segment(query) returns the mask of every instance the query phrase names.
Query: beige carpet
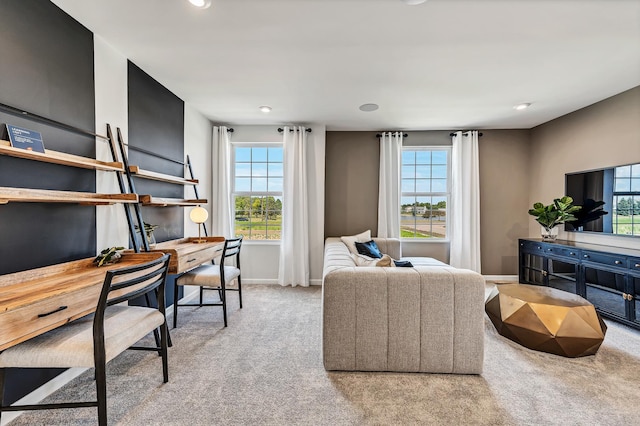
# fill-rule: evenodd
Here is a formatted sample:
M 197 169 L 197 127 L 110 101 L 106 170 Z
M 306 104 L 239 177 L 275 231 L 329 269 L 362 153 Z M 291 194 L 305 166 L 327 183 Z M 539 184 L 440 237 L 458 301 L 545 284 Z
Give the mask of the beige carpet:
M 486 318 L 485 367 L 482 376 L 464 376 L 421 374 L 326 372 L 322 367 L 320 346 L 321 326 L 321 289 L 254 285 L 246 287 L 244 309 L 238 310 L 236 294 L 232 294 L 228 328 L 222 329 L 220 308 L 180 309 L 178 329 L 171 331 L 175 346 L 170 349 L 170 382 L 162 385 L 160 359 L 152 353 L 127 352 L 110 363 L 108 373 L 110 425 L 385 425 L 408 424 L 435 425 L 622 425 L 639 424 L 637 400 L 640 387 L 640 332 L 606 320 L 609 328 L 604 344 L 596 356 L 572 359 L 531 351 L 499 336 Z M 11 425 L 93 425 L 97 421 L 94 408 L 28 413 L 19 418 Z M 49 398 L 54 400 L 95 394 L 92 374 L 86 373 Z

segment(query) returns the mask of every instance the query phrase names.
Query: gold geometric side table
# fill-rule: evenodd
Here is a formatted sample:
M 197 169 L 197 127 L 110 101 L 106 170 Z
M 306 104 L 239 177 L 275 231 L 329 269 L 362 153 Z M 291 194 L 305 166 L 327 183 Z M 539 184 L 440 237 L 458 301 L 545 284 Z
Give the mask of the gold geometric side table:
M 503 284 L 495 286 L 485 304 L 485 310 L 499 334 L 531 349 L 569 357 L 578 357 L 595 354 L 604 340 L 607 328 L 591 303 L 585 299 L 577 295 L 549 287 L 519 284 Z

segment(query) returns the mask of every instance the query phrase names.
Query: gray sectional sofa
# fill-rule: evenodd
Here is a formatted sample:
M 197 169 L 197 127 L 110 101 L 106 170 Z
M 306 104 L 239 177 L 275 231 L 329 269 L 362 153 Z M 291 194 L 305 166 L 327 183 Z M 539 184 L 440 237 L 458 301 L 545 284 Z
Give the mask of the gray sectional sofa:
M 323 362 L 326 370 L 419 372 L 464 374 L 478 374 L 482 373 L 484 346 L 484 278 L 479 274 L 469 270 L 457 269 L 431 258 L 403 258 L 412 262 L 413 267 L 356 266 L 347 246 L 338 238 L 328 238 L 325 243 L 323 282 Z M 373 238 L 381 251 L 396 259 L 401 259 L 400 240 Z

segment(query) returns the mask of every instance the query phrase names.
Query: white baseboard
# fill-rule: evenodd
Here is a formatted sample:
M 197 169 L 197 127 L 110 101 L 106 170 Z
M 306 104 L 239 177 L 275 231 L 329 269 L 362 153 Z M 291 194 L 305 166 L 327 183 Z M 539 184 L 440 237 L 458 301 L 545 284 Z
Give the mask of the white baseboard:
M 17 401 L 13 405 L 29 405 L 38 403 L 89 369 L 87 368 L 70 368 Z M 5 426 L 22 414 L 24 411 L 18 411 L 14 412 L 3 412 L 0 426 Z
M 513 282 L 518 283 L 519 279 L 518 275 L 483 275 L 485 281 L 490 281 L 509 282 Z
M 243 278 L 242 280 L 243 284 L 264 284 L 268 285 L 279 284 L 277 279 L 249 279 Z M 322 279 L 311 279 L 310 281 L 310 285 L 322 285 Z
M 242 283 L 245 284 L 265 284 L 269 285 L 274 284 L 278 284 L 278 280 L 276 279 L 254 279 L 242 278 Z

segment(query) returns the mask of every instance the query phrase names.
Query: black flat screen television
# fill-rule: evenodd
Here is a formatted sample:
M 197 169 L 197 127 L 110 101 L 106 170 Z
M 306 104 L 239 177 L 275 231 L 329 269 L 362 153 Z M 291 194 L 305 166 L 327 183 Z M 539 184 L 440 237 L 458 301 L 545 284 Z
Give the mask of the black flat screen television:
M 597 232 L 631 236 L 640 236 L 640 164 L 635 164 L 566 174 L 565 179 L 565 194 L 573 198 L 575 204 L 583 207 L 576 215 L 578 221 L 565 223 L 565 231 L 578 231 Z

